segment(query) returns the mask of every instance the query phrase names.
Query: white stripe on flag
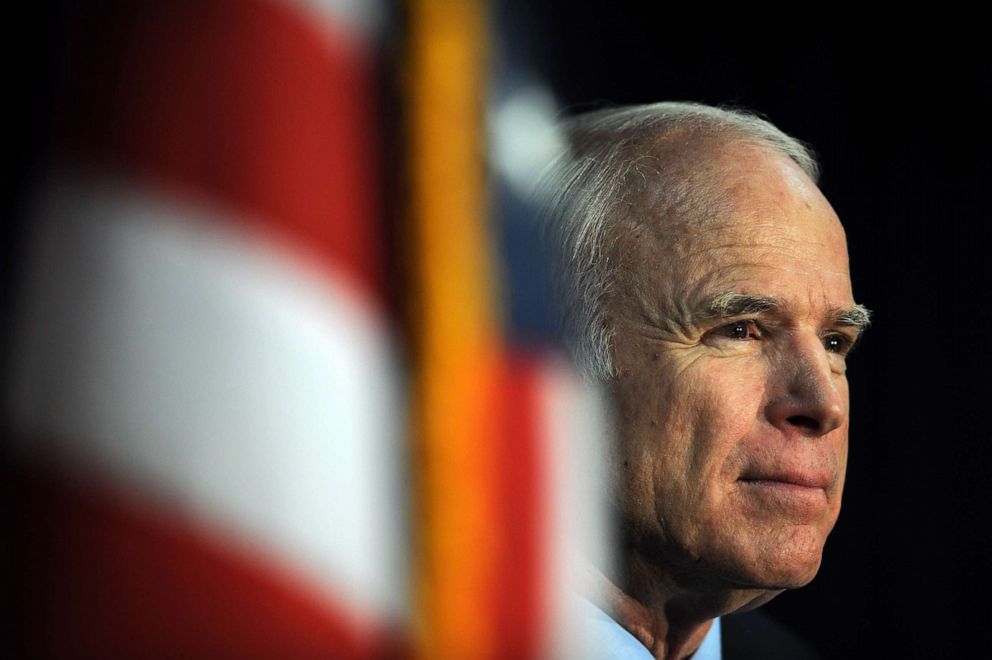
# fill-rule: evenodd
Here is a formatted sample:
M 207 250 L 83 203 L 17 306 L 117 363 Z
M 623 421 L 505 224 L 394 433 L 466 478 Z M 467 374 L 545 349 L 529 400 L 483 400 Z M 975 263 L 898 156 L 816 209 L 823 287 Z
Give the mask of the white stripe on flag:
M 80 181 L 54 186 L 41 210 L 25 295 L 28 304 L 15 351 L 17 364 L 6 399 L 16 422 L 38 439 L 30 450 L 91 473 L 154 503 L 163 504 L 278 559 L 362 613 L 398 616 L 405 604 L 403 568 L 403 513 L 399 506 L 401 419 L 395 365 L 384 323 L 374 309 L 324 272 L 313 271 L 225 221 L 221 213 L 163 197 L 121 182 Z

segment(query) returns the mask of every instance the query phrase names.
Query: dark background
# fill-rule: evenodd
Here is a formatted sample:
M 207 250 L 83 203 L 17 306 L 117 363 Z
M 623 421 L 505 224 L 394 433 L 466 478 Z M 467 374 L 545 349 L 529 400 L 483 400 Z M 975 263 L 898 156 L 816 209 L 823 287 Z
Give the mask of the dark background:
M 815 148 L 823 169 L 821 187 L 847 227 L 856 299 L 875 311 L 874 324 L 848 364 L 852 393 L 851 446 L 844 506 L 816 580 L 806 588 L 780 596 L 765 608 L 832 658 L 983 657 L 989 622 L 990 510 L 992 503 L 992 439 L 985 421 L 990 405 L 992 316 L 989 312 L 990 229 L 986 196 L 991 177 L 992 60 L 980 42 L 961 31 L 882 29 L 818 36 L 807 31 L 759 35 L 741 28 L 734 37 L 718 35 L 704 24 L 676 21 L 653 2 L 587 3 L 547 0 L 529 10 L 540 34 L 532 43 L 554 92 L 568 111 L 618 104 L 687 100 L 749 108 Z
M 823 168 L 821 186 L 847 227 L 856 298 L 875 311 L 875 324 L 849 362 L 853 413 L 848 477 L 843 514 L 828 544 L 820 575 L 808 588 L 780 596 L 766 608 L 831 658 L 979 657 L 988 620 L 990 537 L 987 512 L 992 502 L 992 440 L 984 419 L 990 407 L 988 381 L 992 369 L 988 215 L 984 196 L 991 174 L 992 61 L 982 43 L 960 32 L 922 37 L 895 28 L 824 36 L 809 33 L 719 36 L 699 23 L 683 23 L 661 14 L 656 2 L 591 3 L 547 0 L 504 3 L 520 31 L 504 38 L 532 55 L 534 64 L 568 111 L 618 104 L 682 99 L 743 107 L 760 112 L 785 131 L 813 145 Z M 18 57 L 8 58 L 9 153 L 15 165 L 4 196 L 5 219 L 16 218 L 31 181 L 44 166 L 46 113 L 51 111 L 51 75 L 64 11 L 59 4 L 36 7 L 24 20 L 7 24 Z M 12 293 L 18 224 L 2 224 L 4 303 Z

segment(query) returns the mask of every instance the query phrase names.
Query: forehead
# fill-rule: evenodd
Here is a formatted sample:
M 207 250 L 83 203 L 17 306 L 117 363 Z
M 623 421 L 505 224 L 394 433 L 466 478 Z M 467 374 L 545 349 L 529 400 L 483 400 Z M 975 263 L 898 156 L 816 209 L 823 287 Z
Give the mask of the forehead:
M 788 157 L 753 146 L 739 146 L 715 151 L 680 181 L 681 193 L 673 196 L 649 189 L 630 217 L 621 225 L 617 241 L 622 271 L 633 293 L 647 302 L 662 293 L 683 303 L 724 289 L 773 296 L 798 304 L 842 306 L 852 302 L 845 234 L 838 218 L 815 184 Z

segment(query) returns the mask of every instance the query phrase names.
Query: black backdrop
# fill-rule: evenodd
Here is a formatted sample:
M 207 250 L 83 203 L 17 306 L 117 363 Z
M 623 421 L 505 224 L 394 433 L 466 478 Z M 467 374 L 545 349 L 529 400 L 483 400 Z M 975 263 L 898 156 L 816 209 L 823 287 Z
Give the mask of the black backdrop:
M 986 199 L 991 174 L 992 60 L 980 42 L 961 32 L 912 32 L 895 27 L 856 34 L 813 35 L 804 30 L 756 35 L 740 29 L 735 37 L 718 36 L 701 22 L 684 23 L 662 13 L 663 2 L 579 3 L 566 0 L 547 0 L 524 11 L 540 27 L 533 43 L 558 98 L 567 109 L 668 100 L 688 100 L 745 107 L 762 113 L 785 131 L 813 145 L 823 166 L 821 186 L 847 228 L 856 298 L 875 311 L 875 322 L 851 360 L 852 414 L 851 448 L 843 512 L 828 543 L 821 573 L 809 587 L 782 595 L 766 608 L 832 658 L 981 657 L 989 621 L 990 508 L 992 498 L 992 437 L 984 421 L 990 407 L 989 375 L 992 370 L 989 217 Z

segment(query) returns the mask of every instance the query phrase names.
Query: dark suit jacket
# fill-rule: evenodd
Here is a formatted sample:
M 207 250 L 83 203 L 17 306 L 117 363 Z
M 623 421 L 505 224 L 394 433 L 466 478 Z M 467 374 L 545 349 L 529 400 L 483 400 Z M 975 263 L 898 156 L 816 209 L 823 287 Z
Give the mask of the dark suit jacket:
M 775 621 L 759 609 L 744 613 L 721 617 L 721 647 L 723 660 L 819 660 L 820 656 L 805 642 L 791 631 Z

